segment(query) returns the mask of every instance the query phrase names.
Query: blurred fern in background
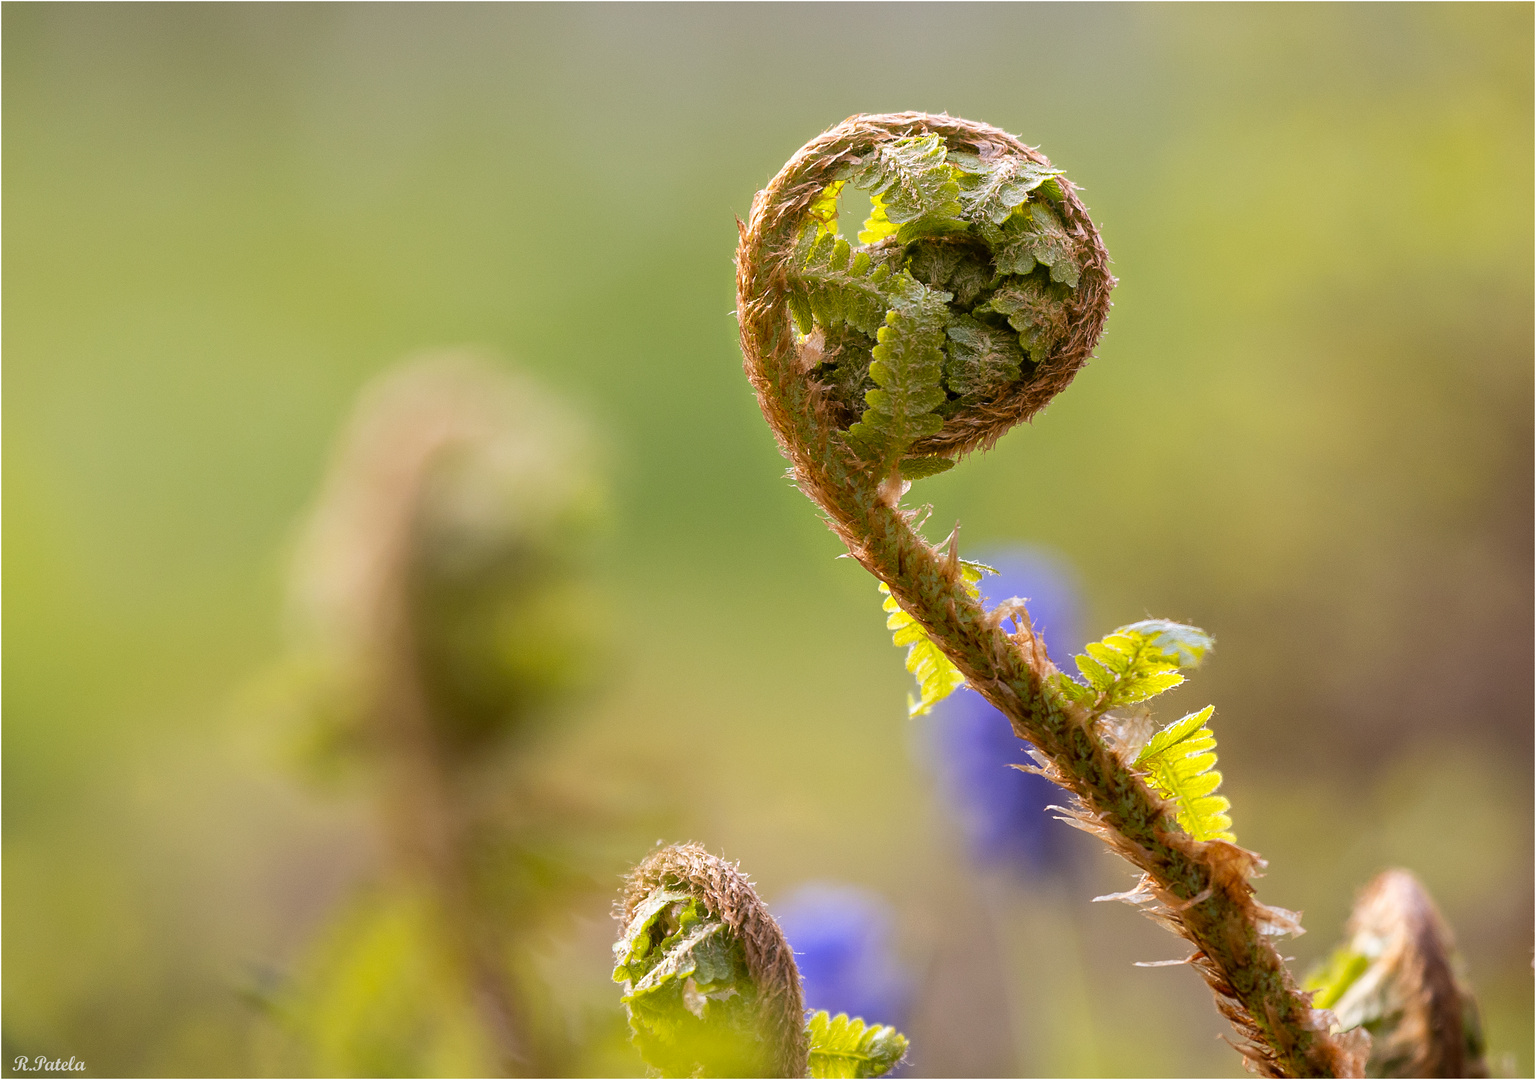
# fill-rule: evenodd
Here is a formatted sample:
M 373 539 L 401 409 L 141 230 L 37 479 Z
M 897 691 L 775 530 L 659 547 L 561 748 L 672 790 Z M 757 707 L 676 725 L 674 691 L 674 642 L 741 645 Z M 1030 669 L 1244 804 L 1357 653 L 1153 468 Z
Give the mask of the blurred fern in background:
M 593 679 L 604 648 L 588 564 L 606 505 L 590 438 L 577 418 L 532 380 L 468 353 L 423 357 L 379 377 L 360 397 L 305 533 L 294 573 L 295 677 L 300 680 L 308 765 L 326 774 L 350 773 L 372 796 L 388 848 L 387 871 L 338 915 L 271 1006 L 302 1046 L 299 1065 L 320 1075 L 551 1075 L 571 1068 L 570 1024 L 557 1015 L 529 947 L 593 880 L 568 805 L 550 801 L 520 760 L 531 737 L 569 711 L 569 698 Z

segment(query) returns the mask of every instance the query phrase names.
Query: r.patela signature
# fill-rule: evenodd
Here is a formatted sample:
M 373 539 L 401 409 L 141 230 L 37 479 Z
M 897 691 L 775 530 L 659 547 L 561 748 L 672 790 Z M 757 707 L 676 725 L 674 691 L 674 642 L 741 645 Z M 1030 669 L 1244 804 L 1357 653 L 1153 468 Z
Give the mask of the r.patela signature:
M 33 1057 L 19 1056 L 14 1059 L 13 1069 L 17 1072 L 49 1072 L 84 1071 L 86 1067 L 84 1062 L 72 1056 L 68 1059 L 50 1059 L 43 1055 L 38 1055 Z

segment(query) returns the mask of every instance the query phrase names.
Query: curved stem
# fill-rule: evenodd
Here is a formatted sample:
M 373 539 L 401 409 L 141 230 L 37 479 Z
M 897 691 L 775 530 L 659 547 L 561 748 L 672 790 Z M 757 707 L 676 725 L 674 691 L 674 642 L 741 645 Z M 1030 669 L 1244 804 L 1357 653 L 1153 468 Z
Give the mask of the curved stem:
M 843 129 L 921 130 L 920 121 L 904 116 L 853 120 L 807 145 L 755 201 L 750 223 L 743 225 L 738 260 L 738 309 L 747 373 L 802 490 L 822 507 L 832 528 L 862 565 L 882 581 L 981 695 L 1008 717 L 1016 736 L 1031 742 L 1049 761 L 1045 774 L 1076 796 L 1075 823 L 1097 834 L 1144 873 L 1144 892 L 1157 903 L 1148 913 L 1197 946 L 1190 961 L 1216 993 L 1218 1006 L 1248 1042 L 1238 1049 L 1265 1075 L 1302 1076 L 1357 1075 L 1364 1058 L 1350 1040 L 1329 1036 L 1329 1014 L 1312 1009 L 1269 939 L 1284 916 L 1254 900 L 1248 879 L 1261 863 L 1256 855 L 1221 841 L 1197 842 L 1178 827 L 1173 806 L 1159 798 L 1095 729 L 1095 716 L 1070 702 L 1053 685 L 1054 668 L 1027 625 L 1012 635 L 963 588 L 954 547 L 941 554 L 913 529 L 911 512 L 899 508 L 900 476 L 875 476 L 852 452 L 833 421 L 821 390 L 801 369 L 785 298 L 788 251 L 811 194 L 825 187 L 855 148 Z

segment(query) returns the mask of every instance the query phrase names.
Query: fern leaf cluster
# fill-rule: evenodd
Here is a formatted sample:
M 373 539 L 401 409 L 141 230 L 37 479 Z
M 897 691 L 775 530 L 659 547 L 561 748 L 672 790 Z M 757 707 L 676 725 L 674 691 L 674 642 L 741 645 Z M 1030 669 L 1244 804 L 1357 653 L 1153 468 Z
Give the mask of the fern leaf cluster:
M 953 151 L 938 134 L 885 141 L 845 168 L 814 200 L 790 261 L 787 292 L 796 327 L 807 342 L 807 365 L 841 410 L 849 442 L 862 457 L 885 467 L 898 464 L 909 479 L 943 470 L 930 454 L 908 453 L 914 445 L 936 434 L 956 411 L 994 403 L 1027 379 L 1067 336 L 1068 309 L 1083 272 L 1079 247 L 1054 208 L 1065 196 L 1060 172 L 1022 158 Z M 854 245 L 837 233 L 836 203 L 848 188 L 869 192 L 872 210 Z M 837 361 L 816 352 L 833 333 L 839 334 Z
M 853 178 L 854 187 L 868 189 L 881 220 L 873 230 L 868 223 L 865 232 L 886 232 L 886 226 L 895 226 L 897 242 L 906 243 L 920 235 L 964 231 L 969 223 L 961 217 L 959 171 L 947 161 L 948 153 L 941 135 L 904 138 L 880 146 L 873 157 Z
M 614 981 L 628 985 L 621 999 L 628 1011 L 634 1042 L 647 1064 L 668 1076 L 715 1076 L 752 1075 L 760 1053 L 754 1006 L 756 993 L 740 945 L 725 924 L 711 916 L 699 899 L 681 891 L 657 890 L 637 909 L 624 935 L 615 946 Z
M 1061 201 L 1063 194 L 1060 185 L 1061 172 L 1019 158 L 994 158 L 986 161 L 977 154 L 956 151 L 947 158 L 959 171 L 960 199 L 971 220 L 1000 225 L 1026 203 L 1031 193 L 1043 186 L 1045 194 L 1054 201 Z
M 947 399 L 942 385 L 946 314 L 943 301 L 923 293 L 914 303 L 894 308 L 885 314 L 885 325 L 879 328 L 868 371 L 877 388 L 864 394 L 868 406 L 861 420 L 850 427 L 848 435 L 851 442 L 881 459 L 897 455 L 919 439 L 939 432 L 944 419 L 935 411 Z
M 1207 725 L 1213 711 L 1212 705 L 1188 715 L 1156 733 L 1134 762 L 1157 792 L 1176 803 L 1179 825 L 1198 841 L 1217 840 L 1235 841 L 1227 811 L 1231 805 L 1228 799 L 1214 793 L 1222 781 L 1221 773 L 1216 770 L 1215 736 Z
M 824 1009 L 811 1016 L 808 1029 L 810 1040 L 810 1077 L 815 1078 L 872 1078 L 884 1076 L 900 1064 L 907 1051 L 908 1040 L 892 1026 L 872 1025 L 859 1018 L 850 1019 L 844 1012 L 833 1017 Z
M 1180 669 L 1198 667 L 1212 646 L 1211 637 L 1199 628 L 1166 620 L 1150 619 L 1118 628 L 1106 638 L 1085 646 L 1085 654 L 1074 658 L 1086 685 L 1060 675 L 1058 685 L 1065 695 L 1098 716 L 1126 706 L 1136 705 L 1184 683 Z M 1157 793 L 1176 803 L 1178 824 L 1197 840 L 1234 840 L 1227 811 L 1231 802 L 1215 793 L 1223 778 L 1216 770 L 1215 736 L 1207 725 L 1213 710 L 1209 707 L 1184 717 L 1157 732 L 1140 751 L 1133 764 Z
M 1115 708 L 1139 703 L 1182 684 L 1181 667 L 1197 667 L 1212 644 L 1210 636 L 1198 628 L 1165 620 L 1147 620 L 1119 628 L 1101 641 L 1087 644 L 1084 655 L 1075 656 L 1075 662 L 1087 685 L 1063 678 L 1060 684 L 1067 696 L 1101 714 Z
M 867 250 L 854 251 L 846 240 L 831 232 L 818 232 L 818 228 L 807 228 L 797 251 L 797 272 L 795 286 L 790 293 L 791 308 L 801 333 L 810 334 L 815 327 L 830 329 L 845 325 L 867 336 L 877 334 L 891 306 L 917 298 L 918 283 L 903 271 L 893 281 L 889 262 L 875 262 Z
M 965 678 L 913 617 L 900 606 L 883 581 L 878 588 L 885 597 L 882 608 L 888 613 L 887 628 L 893 631 L 893 645 L 908 646 L 905 668 L 917 678 L 919 692 L 918 697 L 908 696 L 909 716 L 925 715 L 937 704 L 965 683 Z M 982 563 L 960 560 L 960 571 L 967 591 L 974 597 L 979 597 L 979 583 L 984 574 L 996 572 Z

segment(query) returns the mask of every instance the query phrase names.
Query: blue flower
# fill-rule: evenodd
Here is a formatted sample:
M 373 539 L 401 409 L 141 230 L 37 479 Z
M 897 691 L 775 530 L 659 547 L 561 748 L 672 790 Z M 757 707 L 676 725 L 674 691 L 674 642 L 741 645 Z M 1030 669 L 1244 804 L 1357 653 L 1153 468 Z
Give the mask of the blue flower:
M 1006 718 L 968 687 L 956 692 L 935 708 L 930 729 L 930 744 L 946 801 L 958 819 L 974 858 L 985 865 L 999 866 L 1027 878 L 1064 868 L 1071 857 L 1070 831 L 1052 819 L 1045 807 L 1063 801 L 1064 793 L 1043 778 L 1008 766 L 1031 763 L 1028 743 L 1015 737 Z M 1069 657 L 1081 644 L 1079 599 L 1072 573 L 1062 560 L 1037 549 L 1013 548 L 977 556 L 1000 572 L 982 579 L 981 591 L 988 608 L 1009 597 L 1025 598 L 1034 629 L 1043 638 L 1053 662 L 1070 670 Z
M 794 952 L 803 981 L 806 1008 L 859 1017 L 872 1024 L 889 1024 L 905 1031 L 911 996 L 911 979 L 898 963 L 893 950 L 893 917 L 889 904 L 875 893 L 855 887 L 818 883 L 803 885 L 782 902 L 773 906 L 774 914 Z

